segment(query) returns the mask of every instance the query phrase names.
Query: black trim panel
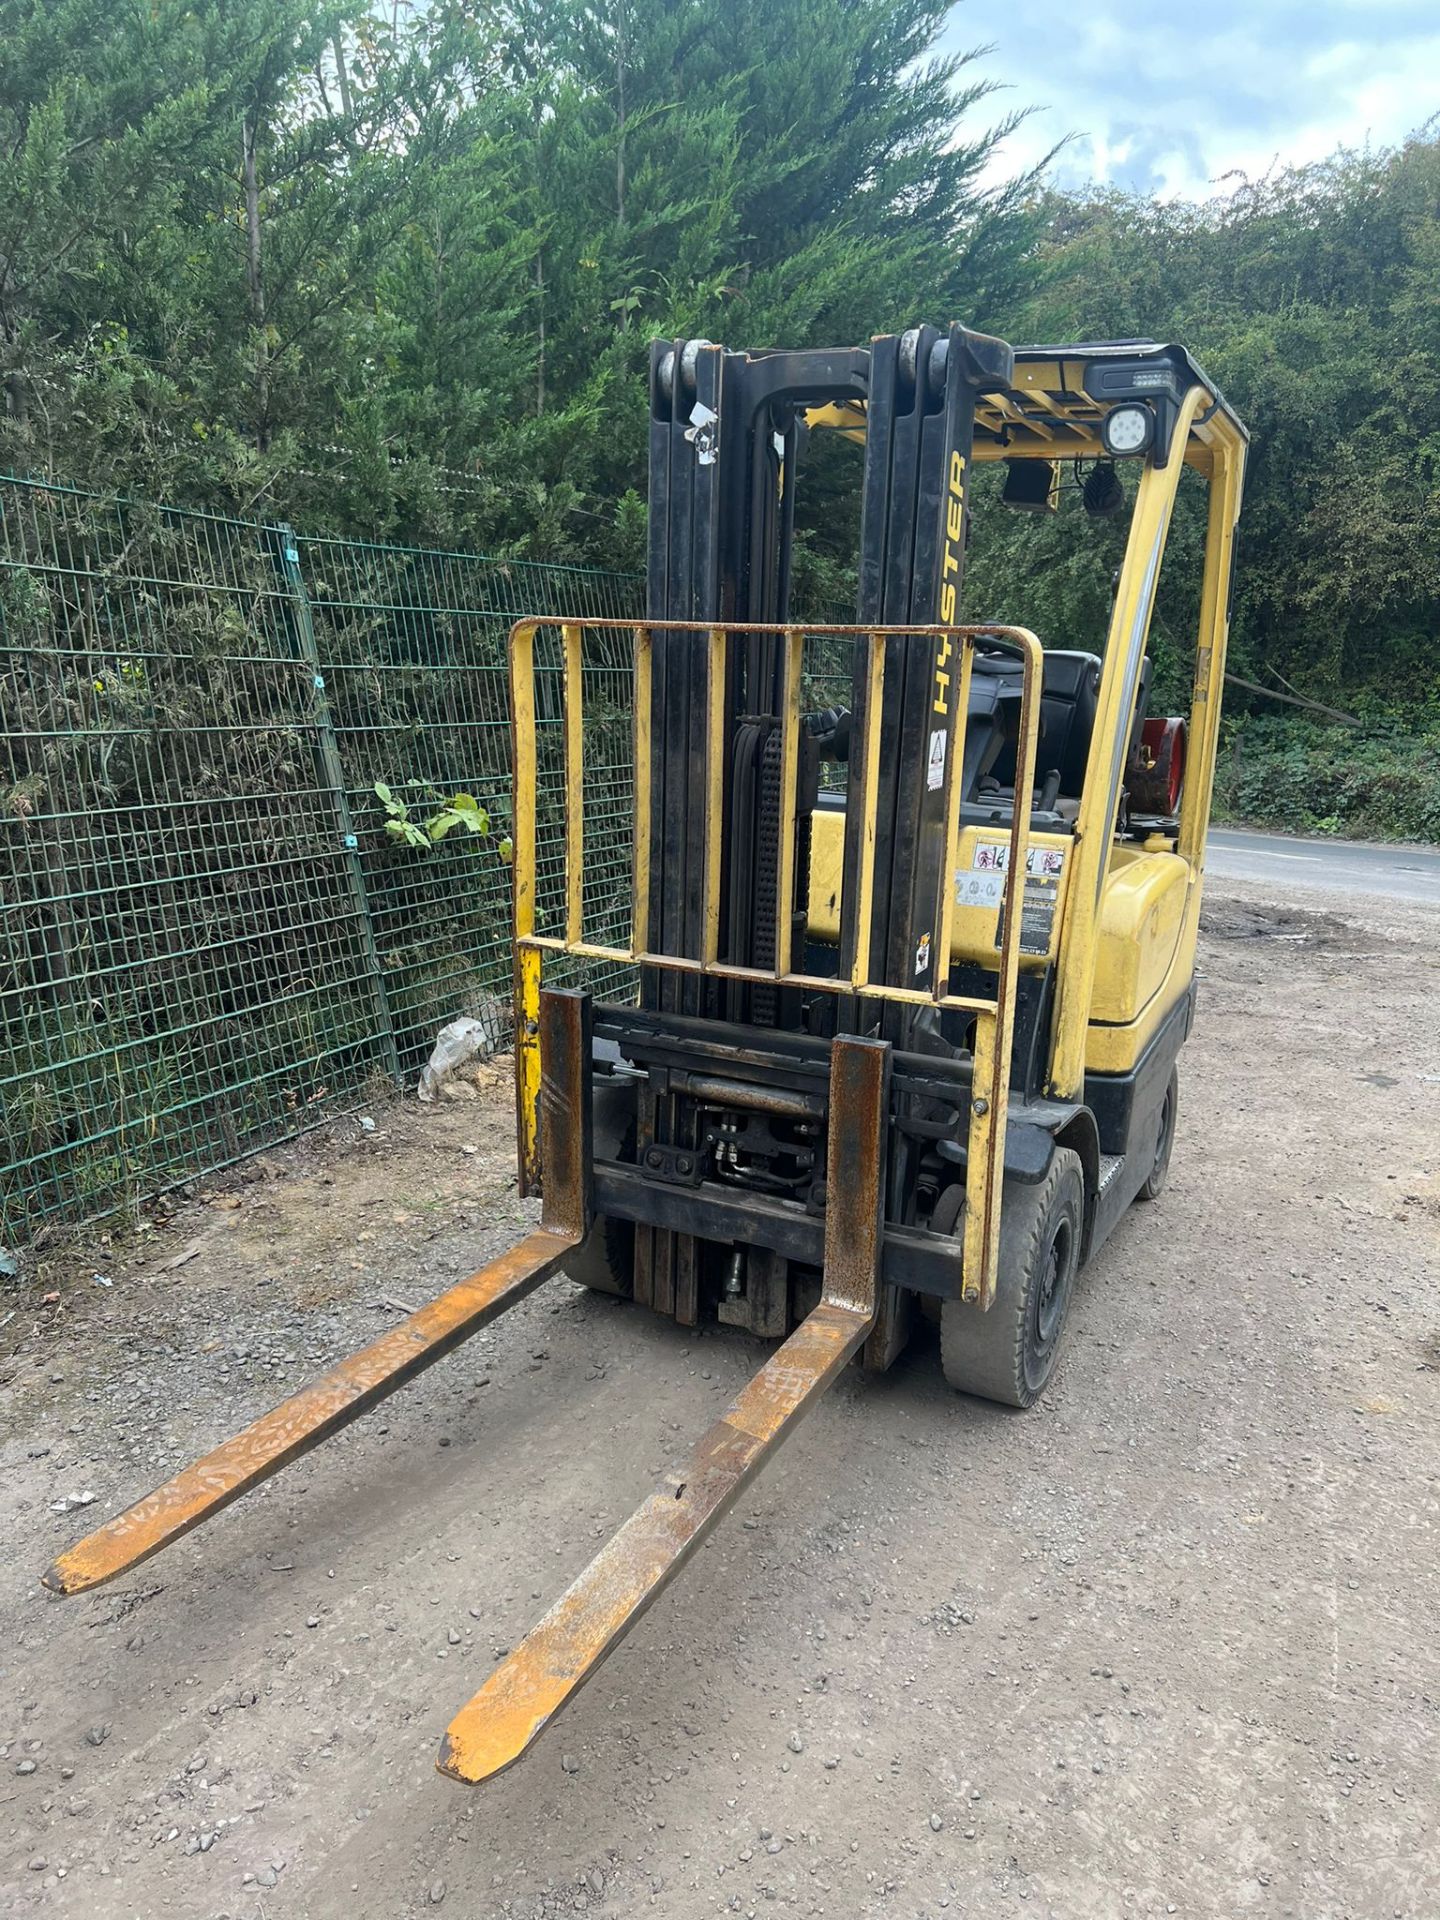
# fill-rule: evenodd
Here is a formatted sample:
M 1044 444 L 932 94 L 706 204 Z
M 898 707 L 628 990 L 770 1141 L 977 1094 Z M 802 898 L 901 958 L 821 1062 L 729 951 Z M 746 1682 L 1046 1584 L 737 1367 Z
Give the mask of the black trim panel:
M 667 1186 L 651 1180 L 637 1167 L 599 1162 L 594 1166 L 597 1210 L 607 1217 L 666 1228 L 721 1245 L 767 1248 L 799 1264 L 821 1269 L 824 1257 L 824 1219 L 750 1191 L 728 1190 L 711 1181 L 696 1187 Z M 885 1282 L 945 1299 L 960 1296 L 963 1254 L 960 1240 L 890 1224 L 885 1230 L 880 1271 Z

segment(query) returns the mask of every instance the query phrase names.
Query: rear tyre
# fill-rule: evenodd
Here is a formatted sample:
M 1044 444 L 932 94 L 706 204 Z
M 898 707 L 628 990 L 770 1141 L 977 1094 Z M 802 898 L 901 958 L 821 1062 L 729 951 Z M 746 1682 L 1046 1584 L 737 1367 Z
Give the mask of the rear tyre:
M 605 1216 L 597 1216 L 587 1237 L 562 1269 L 571 1280 L 591 1290 L 627 1299 L 633 1296 L 634 1264 L 634 1224 Z M 636 1145 L 634 1087 L 625 1083 L 609 1083 L 597 1078 L 594 1088 L 593 1119 L 595 1157 L 609 1160 L 634 1161 Z
M 1137 1193 L 1137 1199 L 1147 1201 L 1155 1200 L 1164 1189 L 1167 1182 L 1178 1114 L 1178 1069 L 1173 1066 L 1162 1105 L 1152 1167 L 1144 1183 Z
M 1003 1188 L 996 1294 L 988 1313 L 955 1298 L 943 1302 L 941 1317 L 941 1364 L 948 1384 L 956 1390 L 1020 1409 L 1032 1406 L 1046 1387 L 1058 1359 L 1079 1265 L 1084 1226 L 1084 1183 L 1081 1161 L 1074 1151 L 1057 1147 L 1045 1177 L 1036 1185 L 1006 1179 Z

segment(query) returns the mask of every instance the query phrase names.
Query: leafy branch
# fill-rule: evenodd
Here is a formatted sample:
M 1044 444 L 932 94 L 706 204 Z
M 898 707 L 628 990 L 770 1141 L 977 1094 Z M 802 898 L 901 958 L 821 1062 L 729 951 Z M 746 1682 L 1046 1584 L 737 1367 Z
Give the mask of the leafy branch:
M 415 778 L 405 784 L 411 792 L 411 801 L 399 798 L 385 782 L 376 782 L 373 789 L 386 813 L 385 832 L 394 840 L 427 852 L 459 826 L 473 836 L 488 836 L 491 831 L 490 813 L 469 793 L 457 792 L 448 797 Z M 508 835 L 497 840 L 495 849 L 506 864 L 513 859 L 513 843 Z M 412 819 L 412 804 L 419 812 L 432 807 L 428 819 Z

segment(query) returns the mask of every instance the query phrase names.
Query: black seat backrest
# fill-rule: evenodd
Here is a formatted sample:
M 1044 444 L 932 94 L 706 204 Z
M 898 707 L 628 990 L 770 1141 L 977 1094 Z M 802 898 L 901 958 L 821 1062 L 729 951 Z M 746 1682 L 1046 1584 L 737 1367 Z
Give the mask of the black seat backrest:
M 1052 768 L 1060 770 L 1060 794 L 1067 796 L 1080 795 L 1095 722 L 1102 665 L 1098 657 L 1086 652 L 1056 650 L 1045 654 L 1042 688 L 1042 733 L 1039 747 L 1038 770 L 1041 781 Z
M 1072 798 L 1080 796 L 1095 723 L 1102 661 L 1090 652 L 1047 649 L 1043 667 L 1040 734 L 1037 755 L 1037 787 L 1052 768 L 1060 772 L 1059 794 Z M 1008 656 L 978 654 L 972 672 L 962 798 L 974 800 L 980 780 L 989 777 L 1001 788 L 1013 787 L 1022 671 L 1018 661 Z M 1148 706 L 1152 666 L 1148 653 L 1141 661 L 1131 740 L 1138 740 Z
M 1060 794 L 1079 796 L 1095 720 L 1101 669 L 1099 657 L 1080 651 L 1053 650 L 1045 652 L 1041 693 L 1041 720 L 1037 759 L 1037 785 L 1052 768 L 1060 771 Z M 984 735 L 995 749 L 986 756 L 978 736 L 973 748 L 967 739 L 965 796 L 972 798 L 976 781 L 988 774 L 1002 787 L 1013 786 L 1022 672 L 1018 661 L 997 656 L 978 655 L 971 680 L 970 728 L 977 736 Z
M 962 775 L 962 800 L 974 799 L 982 778 L 990 776 L 1007 755 L 1012 771 L 1023 675 L 1019 661 L 1007 655 L 977 653 L 972 664 Z

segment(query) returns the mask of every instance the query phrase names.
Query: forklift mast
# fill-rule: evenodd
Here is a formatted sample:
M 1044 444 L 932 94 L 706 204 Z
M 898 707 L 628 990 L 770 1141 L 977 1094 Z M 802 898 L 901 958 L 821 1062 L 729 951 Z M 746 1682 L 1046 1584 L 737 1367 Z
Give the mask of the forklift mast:
M 825 738 L 807 729 L 800 734 L 792 827 L 783 800 L 784 623 L 788 622 L 798 457 L 809 408 L 860 403 L 867 417 L 857 619 L 863 627 L 955 625 L 963 570 L 969 475 L 977 396 L 1009 386 L 1014 358 L 1007 344 L 957 325 L 877 338 L 868 349 L 741 353 L 698 340 L 654 344 L 650 370 L 650 503 L 647 610 L 651 620 L 768 624 L 728 653 L 719 756 L 723 765 L 718 959 L 736 966 L 771 972 L 782 948 L 776 881 L 783 860 L 795 877 L 784 951 L 804 935 L 810 825 Z M 887 639 L 877 750 L 883 769 L 926 767 L 925 779 L 881 778 L 872 796 L 876 871 L 866 975 L 874 983 L 926 990 L 938 961 L 936 906 L 945 856 L 949 759 L 960 687 L 958 652 L 949 634 L 905 633 Z M 650 765 L 650 924 L 655 950 L 680 957 L 702 952 L 709 795 L 705 787 L 707 635 L 657 629 L 653 637 L 651 710 L 661 717 Z M 798 1028 L 808 1014 L 796 990 L 668 973 L 642 969 L 641 1004 L 653 1011 L 763 1027 Z M 689 1310 L 698 1292 L 695 1236 L 641 1225 L 635 1247 L 635 1294 L 664 1311 Z M 700 1149 L 698 1111 L 683 1096 L 641 1094 L 636 1123 L 641 1157 L 653 1147 Z M 837 1009 L 827 1032 L 876 1032 L 896 1047 L 910 1046 L 921 1008 L 851 997 Z M 849 719 L 852 738 L 871 727 L 868 663 L 857 654 Z M 887 1364 L 902 1333 L 893 1288 L 871 1363 Z M 859 871 L 859 838 L 872 824 L 858 807 L 846 821 L 846 875 Z M 785 1285 L 762 1253 L 752 1256 L 755 1298 Z M 859 888 L 844 887 L 844 951 L 858 940 Z M 760 1305 L 760 1325 L 779 1317 Z
M 955 625 L 963 567 L 966 500 L 977 396 L 1009 385 L 1014 357 L 1005 343 L 954 325 L 945 334 L 929 326 L 877 339 L 868 349 L 743 353 L 696 341 L 655 344 L 650 359 L 650 505 L 647 610 L 650 620 L 769 624 L 774 631 L 750 635 L 728 663 L 722 756 L 727 769 L 722 894 L 723 960 L 760 968 L 773 967 L 777 935 L 767 891 L 750 883 L 776 866 L 778 752 L 783 690 L 781 629 L 789 618 L 797 460 L 806 409 L 834 402 L 861 402 L 867 415 L 857 619 L 862 626 Z M 883 766 L 927 767 L 923 783 L 887 779 L 876 794 L 876 832 L 885 880 L 873 917 L 869 977 L 901 986 L 926 984 L 933 964 L 934 904 L 943 852 L 945 780 L 959 678 L 951 639 L 918 634 L 889 642 L 879 751 Z M 651 770 L 651 926 L 657 950 L 681 956 L 699 951 L 707 795 L 703 789 L 706 651 L 704 634 L 656 631 L 652 659 L 652 709 L 664 719 Z M 722 1003 L 713 985 L 646 979 L 646 1002 L 690 1014 L 777 1024 L 775 995 L 750 988 Z M 818 771 L 818 740 L 807 734 L 802 748 L 797 885 L 804 880 L 805 805 Z M 857 659 L 851 728 L 866 724 L 867 675 Z M 914 1016 L 894 1015 L 886 1037 L 901 1042 Z M 850 865 L 861 822 L 849 822 Z

